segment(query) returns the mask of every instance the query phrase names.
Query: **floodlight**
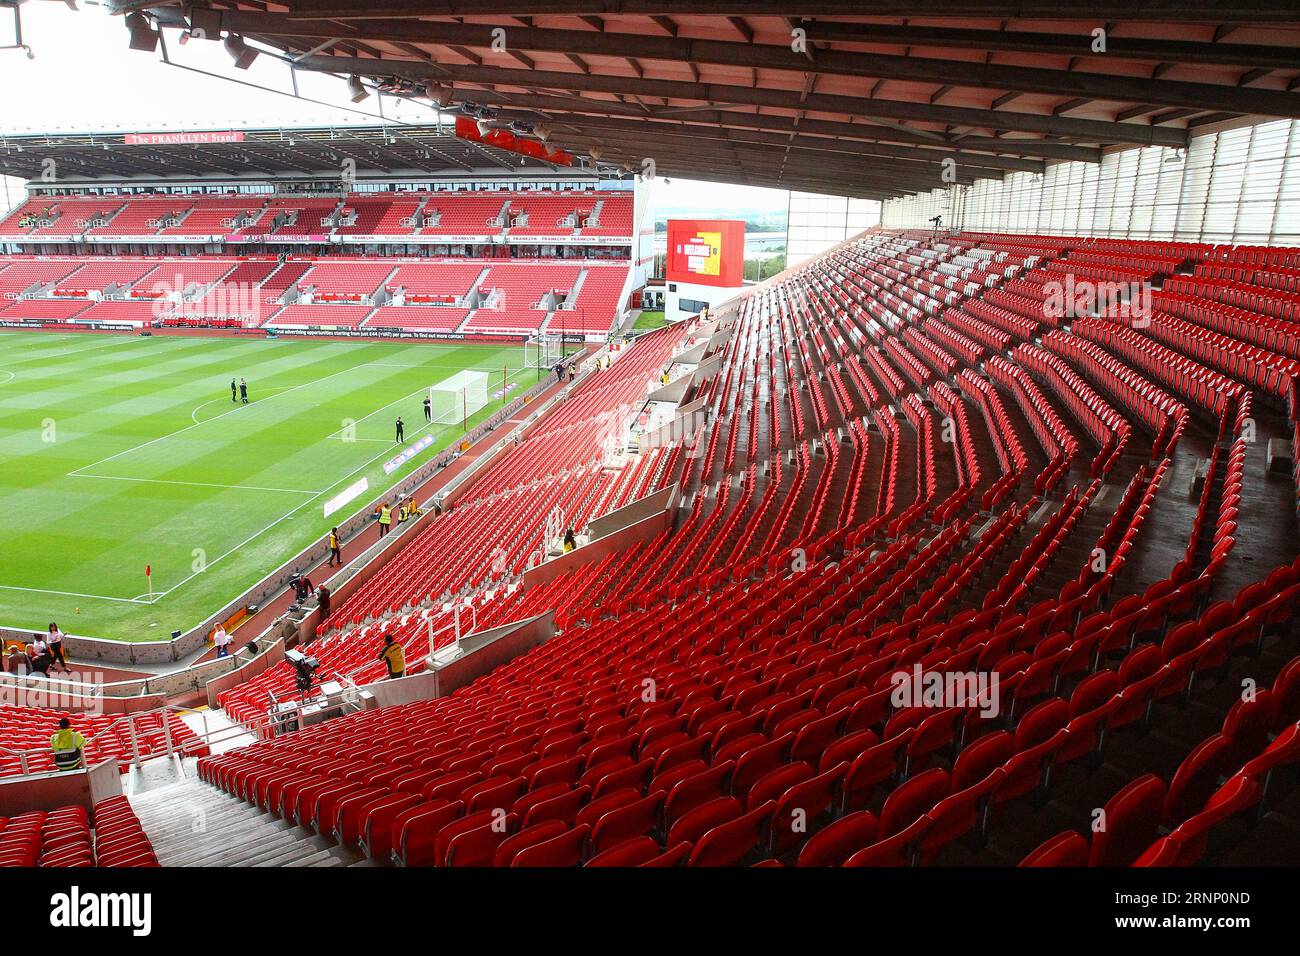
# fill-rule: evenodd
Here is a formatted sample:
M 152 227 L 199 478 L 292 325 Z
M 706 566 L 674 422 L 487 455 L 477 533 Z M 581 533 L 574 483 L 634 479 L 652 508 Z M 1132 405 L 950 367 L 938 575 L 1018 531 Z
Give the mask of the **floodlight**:
M 240 35 L 231 33 L 226 36 L 223 43 L 226 51 L 230 56 L 236 69 L 246 70 L 259 55 L 259 51 L 248 46 Z
M 148 18 L 141 13 L 131 13 L 125 19 L 125 23 L 130 35 L 129 44 L 130 49 L 148 52 L 152 52 L 156 50 L 159 40 L 159 32 L 153 28 Z

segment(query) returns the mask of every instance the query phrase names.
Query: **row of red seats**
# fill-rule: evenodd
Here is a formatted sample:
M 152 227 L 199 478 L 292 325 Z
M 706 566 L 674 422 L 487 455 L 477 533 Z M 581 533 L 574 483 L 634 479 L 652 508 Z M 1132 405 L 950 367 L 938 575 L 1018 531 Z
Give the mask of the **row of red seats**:
M 1246 309 L 1241 309 L 1188 293 L 1160 290 L 1152 294 L 1153 307 L 1163 312 L 1191 321 L 1252 344 L 1292 358 L 1300 358 L 1300 324 L 1274 319 Z
M 1094 833 L 1091 841 L 1072 829 L 1051 837 L 1024 859 L 1021 866 L 1190 866 L 1198 863 L 1208 848 L 1212 829 L 1230 818 L 1251 809 L 1263 813 L 1272 775 L 1300 763 L 1300 661 L 1298 657 L 1282 670 L 1272 688 L 1251 699 L 1238 701 L 1225 717 L 1221 731 L 1205 739 L 1185 757 L 1168 784 L 1156 774 L 1145 774 L 1123 787 L 1103 807 L 1107 827 Z
M 1223 279 L 1173 277 L 1164 284 L 1171 291 L 1189 294 L 1218 301 L 1234 307 L 1247 310 L 1288 322 L 1300 321 L 1300 294 L 1260 286 L 1256 284 Z
M 1068 407 L 1075 419 L 1083 425 L 1100 449 L 1091 469 L 1094 476 L 1107 474 L 1123 452 L 1128 442 L 1130 427 L 1125 419 L 1098 394 L 1058 356 L 1038 346 L 1025 343 L 1018 346 L 1012 353 L 1013 360 L 1028 369 L 1035 371 L 1038 379 L 1046 383 L 1054 395 Z
M 80 806 L 65 807 L 50 811 L 33 811 L 8 818 L 0 817 L 0 867 L 130 867 L 159 865 L 151 845 L 125 795 L 99 800 L 89 814 Z M 92 818 L 94 826 L 93 838 L 91 828 Z
M 1041 339 L 1043 347 L 1070 360 L 1108 393 L 1116 397 L 1130 413 L 1136 415 L 1155 436 L 1152 447 L 1153 460 L 1172 452 L 1187 425 L 1188 410 L 1178 401 L 1147 381 L 1090 341 L 1060 330 L 1052 330 Z

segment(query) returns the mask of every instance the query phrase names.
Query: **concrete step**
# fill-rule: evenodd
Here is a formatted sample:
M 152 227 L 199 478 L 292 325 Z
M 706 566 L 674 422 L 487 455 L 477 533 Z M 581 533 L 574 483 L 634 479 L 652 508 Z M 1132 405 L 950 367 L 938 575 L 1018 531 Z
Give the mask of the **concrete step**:
M 155 781 L 156 785 L 128 797 L 164 866 L 344 866 L 373 864 L 358 851 L 337 846 L 330 840 L 189 776 L 169 782 Z

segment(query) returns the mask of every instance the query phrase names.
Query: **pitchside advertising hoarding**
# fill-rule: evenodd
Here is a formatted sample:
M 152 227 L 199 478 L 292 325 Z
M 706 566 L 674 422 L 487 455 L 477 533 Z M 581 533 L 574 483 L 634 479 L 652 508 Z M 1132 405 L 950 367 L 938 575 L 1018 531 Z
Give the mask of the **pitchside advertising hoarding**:
M 667 224 L 667 281 L 724 287 L 740 287 L 743 283 L 743 265 L 745 222 L 741 220 L 669 220 Z

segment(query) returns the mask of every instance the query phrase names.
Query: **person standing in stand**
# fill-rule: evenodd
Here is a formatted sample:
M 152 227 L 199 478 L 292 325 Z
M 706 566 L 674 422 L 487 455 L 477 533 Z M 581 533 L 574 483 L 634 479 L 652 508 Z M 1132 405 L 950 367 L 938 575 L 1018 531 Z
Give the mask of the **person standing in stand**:
M 52 735 L 50 745 L 56 770 L 61 771 L 75 770 L 84 766 L 84 750 L 86 743 L 84 736 L 72 729 L 70 719 L 64 716 L 58 723 L 58 730 Z
M 68 667 L 65 656 L 64 643 L 65 636 L 56 623 L 51 622 L 48 627 L 48 633 L 45 639 L 50 659 L 50 671 L 54 672 L 56 664 L 61 673 L 71 673 L 71 669 Z
M 379 659 L 384 662 L 388 672 L 388 679 L 397 679 L 404 676 L 405 668 L 404 648 L 395 641 L 390 633 L 383 636 L 383 647 L 379 655 Z

